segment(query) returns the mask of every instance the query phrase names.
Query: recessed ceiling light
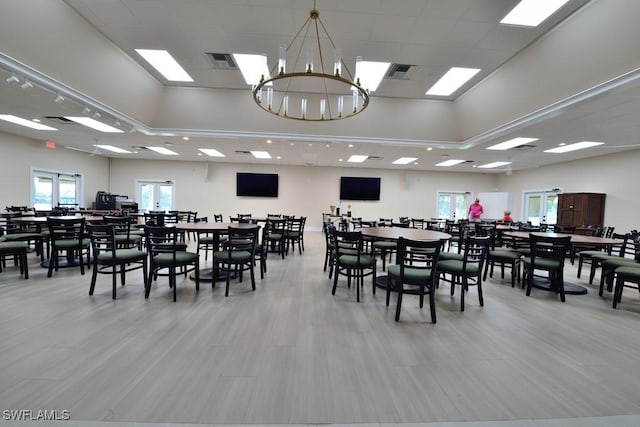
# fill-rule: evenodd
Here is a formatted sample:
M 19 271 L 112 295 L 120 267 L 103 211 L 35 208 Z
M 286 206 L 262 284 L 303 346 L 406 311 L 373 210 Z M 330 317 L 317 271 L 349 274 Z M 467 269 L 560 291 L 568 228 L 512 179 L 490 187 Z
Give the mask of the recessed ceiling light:
M 343 162 L 343 160 L 344 159 L 340 158 L 339 157 L 338 162 Z
M 0 119 L 9 122 L 19 125 L 27 127 L 38 130 L 46 130 L 57 131 L 58 129 L 48 126 L 29 120 L 12 115 L 1 114 Z
M 144 49 L 135 49 L 136 51 L 140 55 L 169 81 L 193 82 L 193 79 L 171 55 L 168 51 L 164 50 Z
M 538 25 L 551 15 L 566 3 L 569 0 L 522 0 L 519 4 L 514 7 L 499 23 L 513 25 L 530 26 L 534 27 Z
M 464 162 L 467 160 L 462 160 L 450 159 L 436 164 L 436 166 L 447 167 L 453 166 Z
M 275 158 L 280 159 L 281 159 L 281 156 L 278 156 Z
M 153 151 L 163 155 L 179 155 L 179 154 L 173 151 L 161 146 L 147 146 L 146 148 Z
M 251 153 L 255 158 L 262 159 L 271 159 L 271 155 L 268 152 L 264 151 L 251 151 Z
M 125 154 L 129 154 L 132 152 L 131 151 L 110 145 L 100 145 L 96 144 L 95 147 L 109 151 L 111 151 L 117 153 Z
M 272 142 L 272 140 L 271 139 L 267 139 L 266 142 L 267 144 L 271 144 Z
M 211 157 L 226 157 L 224 154 L 215 149 L 199 148 L 199 151 Z
M 352 148 L 355 146 L 352 144 L 348 144 L 348 148 Z
M 123 133 L 123 131 L 116 128 L 93 119 L 88 117 L 80 116 L 66 116 L 65 118 L 73 121 L 93 129 L 106 133 Z
M 190 138 L 188 136 L 184 136 L 182 139 L 186 141 L 188 141 Z
M 494 162 L 478 166 L 478 168 L 494 168 L 503 166 L 511 164 L 513 162 L 497 161 L 495 162 Z
M 348 162 L 352 162 L 361 163 L 368 159 L 369 156 L 367 155 L 352 155 L 348 160 Z
M 544 152 L 549 153 L 564 153 L 577 150 L 588 148 L 601 145 L 605 144 L 602 142 L 583 141 L 577 143 L 561 146 L 548 150 L 544 150 Z
M 392 162 L 392 164 L 397 164 L 404 165 L 408 164 L 417 160 L 419 158 L 411 157 L 402 157 Z
M 34 122 L 39 123 L 42 121 L 40 119 L 36 118 L 35 118 L 31 120 Z
M 480 69 L 456 67 L 453 67 L 448 71 L 424 94 L 428 95 L 445 96 L 449 96 L 480 71 Z
M 431 147 L 427 147 L 427 151 L 431 151 L 434 149 Z
M 526 144 L 530 142 L 537 141 L 539 138 L 532 138 L 519 137 L 488 147 L 485 149 L 492 150 L 505 150 Z

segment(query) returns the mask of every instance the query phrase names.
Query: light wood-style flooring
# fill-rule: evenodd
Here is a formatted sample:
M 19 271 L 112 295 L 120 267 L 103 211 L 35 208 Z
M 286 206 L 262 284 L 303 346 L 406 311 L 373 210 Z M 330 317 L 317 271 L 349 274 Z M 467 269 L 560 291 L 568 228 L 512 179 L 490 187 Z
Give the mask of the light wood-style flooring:
M 30 254 L 30 280 L 22 280 L 12 265 L 0 274 L 0 410 L 68 410 L 73 421 L 221 424 L 412 423 L 462 421 L 531 420 L 640 414 L 640 294 L 627 289 L 618 310 L 611 309 L 611 293 L 600 299 L 594 284 L 585 296 L 569 296 L 563 305 L 555 295 L 534 289 L 530 298 L 519 288 L 511 288 L 509 274 L 502 281 L 497 274 L 485 284 L 485 307 L 479 306 L 475 287 L 467 293 L 465 312 L 460 312 L 458 291 L 452 298 L 446 285 L 440 288 L 436 297 L 438 322 L 431 324 L 427 305 L 419 310 L 416 297 L 406 296 L 399 323 L 394 321 L 395 295 L 387 309 L 383 290 L 372 296 L 370 280 L 366 281 L 360 304 L 355 302 L 355 292 L 342 278 L 335 296 L 331 295 L 331 282 L 323 270 L 324 236 L 307 230 L 305 254 L 291 253 L 285 260 L 270 255 L 265 280 L 257 279 L 257 290 L 252 293 L 247 275 L 243 284 L 234 281 L 226 299 L 223 284 L 202 283 L 198 294 L 191 279 L 178 280 L 178 301 L 174 303 L 165 277 L 154 284 L 149 300 L 144 299 L 141 271 L 129 272 L 127 286 L 118 288 L 118 300 L 111 300 L 110 276 L 100 276 L 94 296 L 89 296 L 90 271 L 82 277 L 77 268 L 61 270 L 48 280 L 35 255 Z M 579 284 L 574 267 L 568 265 L 566 277 Z

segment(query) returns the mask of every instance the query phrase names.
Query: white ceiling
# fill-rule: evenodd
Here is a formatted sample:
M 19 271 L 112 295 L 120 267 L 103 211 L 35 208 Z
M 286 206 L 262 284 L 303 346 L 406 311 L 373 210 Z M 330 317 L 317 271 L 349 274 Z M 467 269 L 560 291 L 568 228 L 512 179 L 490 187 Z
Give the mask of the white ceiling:
M 380 117 L 392 124 L 403 120 L 403 112 L 417 102 L 443 104 L 455 116 L 458 101 L 523 55 L 527 55 L 540 39 L 580 18 L 575 16 L 598 2 L 621 8 L 618 0 L 572 0 L 536 29 L 500 25 L 499 20 L 517 4 L 517 0 L 316 0 L 320 16 L 336 44 L 340 46 L 347 66 L 352 67 L 357 55 L 369 60 L 413 65 L 409 80 L 385 79 L 372 97 L 371 106 L 356 118 L 321 125 L 324 131 L 307 131 L 285 119 L 277 119 L 276 131 L 247 122 L 247 132 L 225 132 L 222 125 L 193 124 L 184 119 L 179 107 L 156 106 L 150 97 L 145 108 L 156 114 L 130 114 L 120 104 L 101 101 L 100 92 L 119 85 L 123 81 L 101 78 L 92 84 L 97 88 L 79 87 L 83 56 L 61 44 L 46 47 L 45 55 L 57 58 L 30 63 L 21 57 L 47 41 L 17 31 L 0 43 L 2 80 L 0 84 L 0 113 L 39 119 L 61 130 L 57 132 L 34 131 L 0 121 L 0 131 L 42 140 L 53 139 L 60 148 L 66 146 L 109 156 L 93 147 L 96 142 L 127 148 L 162 144 L 180 153 L 175 160 L 263 163 L 242 152 L 255 149 L 270 151 L 276 164 L 346 166 L 345 158 L 354 153 L 377 157 L 355 167 L 396 168 L 390 162 L 401 156 L 418 157 L 418 163 L 401 167 L 410 170 L 442 170 L 433 165 L 447 157 L 472 161 L 450 169 L 457 172 L 477 172 L 475 166 L 497 160 L 512 161 L 513 171 L 640 147 L 640 85 L 637 72 L 622 67 L 619 75 L 632 74 L 612 80 L 609 74 L 583 93 L 573 93 L 513 118 L 471 127 L 459 122 L 454 135 L 429 130 L 412 138 L 393 130 L 379 138 L 365 131 L 382 125 Z M 204 52 L 227 53 L 266 53 L 272 61 L 278 57 L 278 46 L 288 43 L 307 17 L 313 4 L 312 0 L 59 0 L 54 7 L 72 12 L 86 27 L 78 38 L 109 40 L 128 61 L 134 61 L 167 90 L 174 86 L 204 94 L 230 93 L 243 95 L 233 114 L 251 117 L 256 107 L 239 71 L 213 69 Z M 168 49 L 196 82 L 179 85 L 167 82 L 136 54 L 135 48 Z M 124 134 L 105 134 L 74 124 L 65 124 L 46 118 L 77 114 L 85 99 L 95 103 L 108 124 L 118 119 Z M 451 66 L 475 67 L 483 70 L 450 98 L 429 98 L 424 92 Z M 575 142 L 584 140 L 603 141 L 603 147 L 562 155 L 552 155 L 542 152 L 563 142 Z M 517 136 L 540 137 L 530 148 L 498 152 L 485 150 L 488 145 Z M 27 71 L 38 84 L 29 90 L 4 82 L 11 72 Z M 17 13 L 0 17 L 0 25 L 21 28 L 15 19 L 32 19 Z M 216 148 L 228 157 L 213 159 L 198 155 L 198 147 Z M 62 58 L 69 63 L 68 69 L 54 74 L 47 65 Z M 547 84 L 536 80 L 536 70 L 531 70 L 529 93 Z M 166 157 L 144 150 L 127 157 L 157 159 Z M 58 30 L 55 16 L 50 16 L 49 29 L 52 39 Z M 59 105 L 53 101 L 57 92 L 66 94 L 68 99 Z M 10 0 L 17 9 L 23 0 Z M 138 95 L 131 103 L 145 103 Z M 374 113 L 376 103 L 385 109 Z M 131 123 L 139 130 L 131 134 Z

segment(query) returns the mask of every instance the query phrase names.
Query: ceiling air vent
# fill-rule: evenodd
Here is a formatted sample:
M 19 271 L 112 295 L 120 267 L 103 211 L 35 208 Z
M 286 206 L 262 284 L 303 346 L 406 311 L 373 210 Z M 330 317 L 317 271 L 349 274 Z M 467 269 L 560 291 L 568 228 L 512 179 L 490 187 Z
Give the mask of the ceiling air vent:
M 209 61 L 213 69 L 224 70 L 238 70 L 237 66 L 231 54 L 206 52 L 205 55 Z
M 385 78 L 391 79 L 406 80 L 410 79 L 412 75 L 415 68 L 417 68 L 413 65 L 405 64 L 397 64 L 393 63 L 389 68 Z
M 531 149 L 537 147 L 534 145 L 530 145 L 524 144 L 526 145 L 522 145 L 512 148 L 515 150 L 519 151 L 523 151 Z
M 382 160 L 383 158 L 379 156 L 368 156 L 367 160 Z
M 235 150 L 235 153 L 240 154 L 250 154 L 250 151 L 240 150 Z

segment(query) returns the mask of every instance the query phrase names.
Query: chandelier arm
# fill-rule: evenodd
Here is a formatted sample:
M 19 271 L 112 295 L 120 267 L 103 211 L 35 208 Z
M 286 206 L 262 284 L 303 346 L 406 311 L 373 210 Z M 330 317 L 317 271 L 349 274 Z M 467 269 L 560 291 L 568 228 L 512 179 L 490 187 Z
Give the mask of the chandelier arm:
M 325 72 L 324 60 L 321 47 L 319 32 L 318 27 L 318 17 L 315 21 L 316 40 L 319 54 L 320 68 L 322 73 L 326 73 Z
M 320 18 L 319 17 L 315 20 L 319 22 L 325 34 L 331 45 L 336 50 L 336 46 L 326 28 Z M 351 80 L 354 80 L 354 76 L 351 73 L 348 67 L 342 58 L 340 58 L 340 61 L 347 74 Z

